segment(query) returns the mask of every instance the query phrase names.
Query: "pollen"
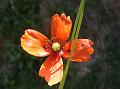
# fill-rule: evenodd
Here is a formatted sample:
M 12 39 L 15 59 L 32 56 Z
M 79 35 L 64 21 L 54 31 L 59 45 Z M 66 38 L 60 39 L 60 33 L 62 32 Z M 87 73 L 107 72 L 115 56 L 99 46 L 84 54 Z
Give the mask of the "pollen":
M 56 43 L 54 43 L 53 42 L 52 49 L 57 52 L 58 51 L 60 50 L 60 45 L 57 41 Z

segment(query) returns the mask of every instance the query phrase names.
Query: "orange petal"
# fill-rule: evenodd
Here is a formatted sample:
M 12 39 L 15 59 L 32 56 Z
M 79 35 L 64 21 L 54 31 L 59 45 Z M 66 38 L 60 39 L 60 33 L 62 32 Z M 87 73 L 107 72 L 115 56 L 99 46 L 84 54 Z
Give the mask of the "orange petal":
M 84 62 L 89 60 L 90 59 L 90 55 L 93 54 L 94 50 L 91 46 L 93 45 L 93 42 L 91 40 L 87 39 L 78 39 L 76 42 L 76 44 L 74 52 L 72 56 L 72 60 L 70 61 L 79 62 Z M 71 42 L 67 42 L 63 48 L 63 57 L 67 59 L 69 58 L 70 52 L 72 50 L 72 46 L 71 46 L 73 43 L 73 41 L 69 41 Z
M 55 14 L 52 18 L 51 31 L 52 38 L 54 42 L 59 42 L 62 46 L 68 38 L 71 30 L 72 22 L 70 18 L 70 16 L 65 17 L 67 16 L 63 13 L 63 15 L 62 13 L 60 17 L 58 14 Z
M 47 81 L 49 86 L 51 86 L 55 84 L 56 84 L 61 81 L 63 74 L 63 64 L 61 56 L 56 53 L 52 54 L 51 54 L 42 65 L 39 71 L 39 76 L 40 76 L 44 77 L 46 81 Z
M 50 54 L 51 43 L 47 37 L 37 31 L 30 29 L 28 29 L 26 30 L 24 35 L 22 35 L 21 40 L 21 45 L 24 50 L 30 54 L 36 56 L 40 57 L 47 56 Z

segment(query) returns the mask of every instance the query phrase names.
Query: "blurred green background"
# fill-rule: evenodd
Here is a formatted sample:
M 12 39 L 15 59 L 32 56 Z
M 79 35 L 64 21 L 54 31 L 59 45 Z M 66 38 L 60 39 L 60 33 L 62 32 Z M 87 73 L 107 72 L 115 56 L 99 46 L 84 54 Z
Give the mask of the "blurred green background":
M 41 65 L 45 60 L 47 58 L 37 58 L 28 54 L 21 48 L 20 43 L 20 38 L 23 33 L 25 29 L 30 28 L 37 30 L 50 38 L 50 26 L 51 18 L 55 13 L 59 14 L 63 12 L 67 15 L 70 15 L 74 25 L 74 23 L 80 0 L 0 0 L 0 89 L 57 89 L 59 84 L 49 87 L 43 78 L 38 76 L 38 72 Z M 79 38 L 89 38 L 95 42 L 94 46 L 95 52 L 92 56 L 91 60 L 85 63 L 71 63 L 70 68 L 65 85 L 65 89 L 120 89 L 120 52 L 120 0 L 86 0 L 86 4 L 84 18 L 79 36 Z

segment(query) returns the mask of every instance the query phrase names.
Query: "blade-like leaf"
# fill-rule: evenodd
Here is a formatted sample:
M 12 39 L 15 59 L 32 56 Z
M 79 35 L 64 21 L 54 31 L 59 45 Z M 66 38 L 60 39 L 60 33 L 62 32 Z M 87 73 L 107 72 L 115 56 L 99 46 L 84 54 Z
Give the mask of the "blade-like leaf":
M 81 0 L 81 1 L 77 15 L 76 20 L 74 26 L 72 35 L 71 40 L 75 40 L 74 41 L 72 45 L 72 51 L 71 49 L 69 60 L 68 58 L 67 62 L 64 72 L 63 77 L 60 83 L 59 89 L 63 89 L 66 78 L 68 71 L 70 63 L 70 61 L 72 57 L 72 55 L 74 51 L 76 43 L 76 40 L 78 37 L 81 25 L 84 13 L 85 1 L 86 0 Z M 76 33 L 76 34 L 75 35 L 75 33 Z M 74 38 L 74 36 L 75 36 L 75 37 Z

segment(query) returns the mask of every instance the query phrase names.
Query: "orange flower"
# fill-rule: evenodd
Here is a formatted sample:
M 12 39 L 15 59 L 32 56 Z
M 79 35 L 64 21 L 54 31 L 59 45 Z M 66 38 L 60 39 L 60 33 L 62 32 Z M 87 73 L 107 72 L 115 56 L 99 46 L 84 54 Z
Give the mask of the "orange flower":
M 68 59 L 70 54 L 71 48 L 72 50 L 71 44 L 72 46 L 73 41 L 70 41 L 66 43 L 66 39 L 67 40 L 71 30 L 72 24 L 72 22 L 69 16 L 65 17 L 67 16 L 63 13 L 60 17 L 58 14 L 55 14 L 52 18 L 51 31 L 52 39 L 51 41 L 45 36 L 37 31 L 30 29 L 28 29 L 26 30 L 24 35 L 22 35 L 21 40 L 21 45 L 24 50 L 30 54 L 38 57 L 42 57 L 50 55 L 42 65 L 39 71 L 39 76 L 41 76 L 45 78 L 45 80 L 49 83 L 47 84 L 51 86 L 55 84 L 56 84 L 61 81 L 63 74 L 63 66 L 62 57 L 65 57 L 63 58 Z M 90 55 L 93 54 L 94 50 L 91 46 L 93 45 L 93 42 L 91 40 L 87 39 L 77 39 L 76 46 L 74 52 L 72 56 L 72 60 L 70 61 L 79 62 L 84 62 L 89 60 L 90 59 Z

